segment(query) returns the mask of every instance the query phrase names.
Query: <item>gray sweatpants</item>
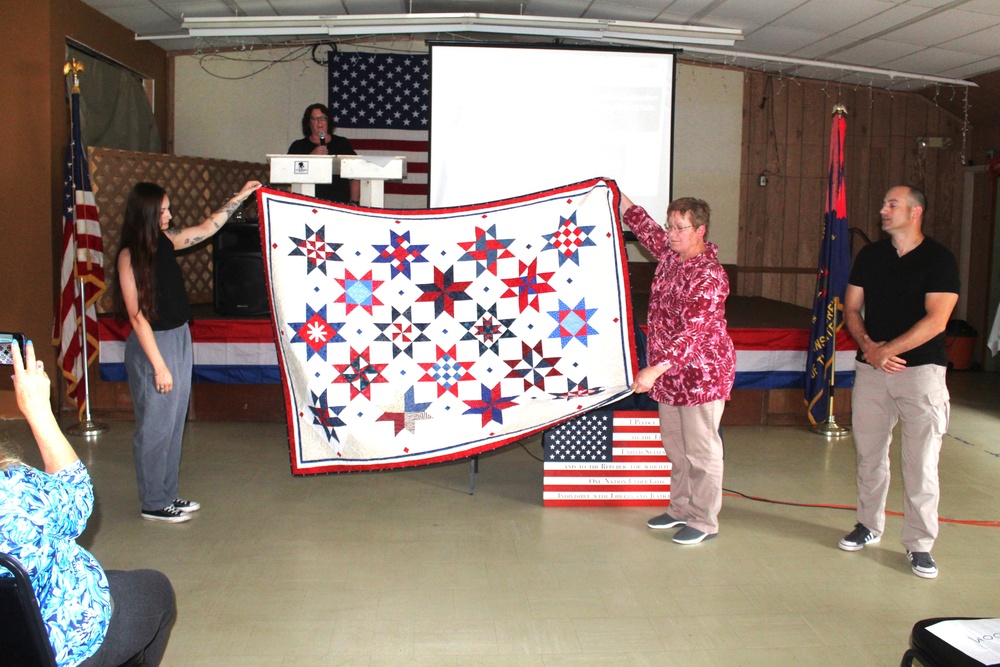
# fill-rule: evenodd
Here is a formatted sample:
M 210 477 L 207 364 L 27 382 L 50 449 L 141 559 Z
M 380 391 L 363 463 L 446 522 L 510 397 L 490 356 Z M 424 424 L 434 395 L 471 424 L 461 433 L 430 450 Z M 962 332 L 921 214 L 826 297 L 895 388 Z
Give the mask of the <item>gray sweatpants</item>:
M 191 388 L 193 356 L 189 326 L 185 325 L 174 329 L 154 332 L 158 348 L 173 377 L 173 390 L 167 393 L 157 393 L 153 367 L 141 347 L 134 332 L 129 334 L 125 347 L 125 362 L 136 421 L 133 443 L 138 493 L 143 510 L 160 510 L 170 505 L 178 496 L 178 476 L 183 434 Z

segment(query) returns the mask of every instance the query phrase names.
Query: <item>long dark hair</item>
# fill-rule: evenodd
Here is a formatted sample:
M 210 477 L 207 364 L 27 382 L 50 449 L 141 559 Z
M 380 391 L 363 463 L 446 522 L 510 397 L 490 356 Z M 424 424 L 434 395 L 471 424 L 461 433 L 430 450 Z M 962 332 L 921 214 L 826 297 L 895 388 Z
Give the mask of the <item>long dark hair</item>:
M 132 189 L 128 197 L 125 210 L 118 255 L 124 250 L 128 249 L 137 292 L 139 310 L 149 322 L 156 321 L 154 257 L 159 239 L 160 231 L 161 208 L 166 194 L 165 190 L 155 183 L 138 182 Z M 121 319 L 128 319 L 128 314 L 121 291 L 120 276 L 113 294 L 115 314 Z

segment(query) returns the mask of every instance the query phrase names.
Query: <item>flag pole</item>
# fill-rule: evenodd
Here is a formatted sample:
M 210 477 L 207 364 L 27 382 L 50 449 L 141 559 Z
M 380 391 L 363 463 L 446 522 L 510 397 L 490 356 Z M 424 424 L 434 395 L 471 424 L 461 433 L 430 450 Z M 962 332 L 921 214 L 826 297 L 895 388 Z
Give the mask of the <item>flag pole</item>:
M 82 277 L 78 276 L 74 283 L 80 296 L 80 313 L 78 333 L 82 352 L 83 380 L 84 384 L 84 419 L 66 429 L 68 435 L 93 438 L 110 430 L 106 423 L 97 423 L 92 420 L 90 411 L 89 360 L 87 341 L 87 315 L 86 292 Z M 75 162 L 71 174 L 72 208 L 74 273 L 78 256 L 78 227 L 76 193 L 76 166 Z M 73 81 L 71 92 L 79 93 L 79 74 L 84 71 L 84 65 L 75 59 L 72 59 L 64 65 L 64 75 L 72 73 Z M 71 101 L 70 118 L 70 142 L 75 143 L 74 121 Z M 76 151 L 71 149 L 75 161 Z
M 90 406 L 89 365 L 86 343 L 86 299 L 84 286 L 82 277 L 76 281 L 79 290 L 82 316 L 80 319 L 81 323 L 79 331 L 83 353 L 83 379 L 85 392 L 84 401 L 84 419 L 66 429 L 66 434 L 93 438 L 108 431 L 109 427 L 106 423 L 94 422 L 91 417 Z M 76 222 L 75 205 L 74 207 L 74 226 Z
M 839 297 L 833 296 L 833 331 L 831 345 L 831 354 L 828 377 L 828 390 L 827 417 L 823 422 L 813 425 L 810 430 L 830 438 L 836 438 L 843 437 L 849 434 L 850 430 L 836 423 L 834 412 L 835 365 L 836 352 L 837 314 L 839 310 Z

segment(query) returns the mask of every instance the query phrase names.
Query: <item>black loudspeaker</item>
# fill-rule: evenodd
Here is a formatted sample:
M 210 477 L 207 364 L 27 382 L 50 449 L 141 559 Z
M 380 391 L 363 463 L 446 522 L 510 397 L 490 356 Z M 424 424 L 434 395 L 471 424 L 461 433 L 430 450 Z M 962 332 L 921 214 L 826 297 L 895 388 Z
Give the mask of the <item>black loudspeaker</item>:
M 259 228 L 256 222 L 231 222 L 223 227 L 213 238 L 214 310 L 221 315 L 267 315 L 269 311 Z

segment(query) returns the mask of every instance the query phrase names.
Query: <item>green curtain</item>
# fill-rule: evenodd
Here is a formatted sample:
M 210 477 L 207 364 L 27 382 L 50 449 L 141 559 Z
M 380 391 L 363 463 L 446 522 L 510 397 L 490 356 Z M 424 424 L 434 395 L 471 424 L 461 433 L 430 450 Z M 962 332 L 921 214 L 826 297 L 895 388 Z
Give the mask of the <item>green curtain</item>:
M 151 105 L 144 89 L 142 77 L 137 73 L 111 60 L 81 49 L 73 44 L 67 44 L 67 60 L 74 58 L 83 63 L 85 70 L 80 77 L 80 92 L 81 131 L 83 144 L 88 147 L 100 147 L 158 153 L 162 150 L 160 136 Z M 67 76 L 67 100 L 71 78 Z

